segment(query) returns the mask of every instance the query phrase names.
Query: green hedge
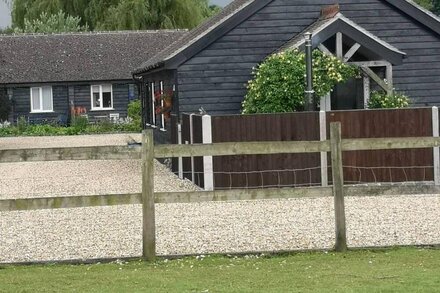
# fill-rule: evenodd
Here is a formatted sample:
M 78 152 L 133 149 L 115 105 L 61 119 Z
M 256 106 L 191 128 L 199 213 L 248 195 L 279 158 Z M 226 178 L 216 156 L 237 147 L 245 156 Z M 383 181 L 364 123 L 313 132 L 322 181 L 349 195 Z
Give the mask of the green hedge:
M 306 68 L 305 61 L 305 54 L 297 50 L 288 50 L 286 51 L 269 56 L 263 63 L 253 70 L 253 79 L 248 82 L 248 91 L 242 104 L 243 114 L 260 113 L 268 113 L 304 111 L 305 73 Z M 344 82 L 350 78 L 355 77 L 359 74 L 357 67 L 347 64 L 332 56 L 327 55 L 318 50 L 313 50 L 313 79 L 315 94 L 315 104 L 318 98 L 330 92 L 336 84 Z
M 13 136 L 44 136 L 67 135 L 93 134 L 108 133 L 116 133 L 133 132 L 137 133 L 142 130 L 141 123 L 141 105 L 139 100 L 135 100 L 128 105 L 128 119 L 122 119 L 115 123 L 108 120 L 100 121 L 94 124 L 90 124 L 87 118 L 79 116 L 72 118 L 71 125 L 67 127 L 49 124 L 35 124 L 37 125 L 28 124 L 24 117 L 19 118 L 16 125 L 10 125 L 7 123 L 0 123 L 0 137 Z

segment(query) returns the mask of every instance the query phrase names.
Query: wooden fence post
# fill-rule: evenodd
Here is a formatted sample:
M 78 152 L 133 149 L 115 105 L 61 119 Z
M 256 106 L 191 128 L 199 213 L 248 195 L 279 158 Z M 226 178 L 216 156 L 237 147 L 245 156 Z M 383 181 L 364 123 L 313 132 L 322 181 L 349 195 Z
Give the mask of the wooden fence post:
M 347 251 L 346 226 L 345 215 L 344 198 L 342 153 L 341 140 L 341 122 L 334 122 L 330 124 L 331 153 L 332 173 L 334 203 L 335 215 L 335 228 L 336 236 L 335 251 Z
M 213 161 L 213 156 L 203 156 L 203 168 L 204 184 L 204 188 L 206 191 L 210 191 L 214 190 L 214 184 Z M 212 124 L 210 115 L 202 115 L 202 138 L 203 144 L 212 144 Z
M 153 129 L 143 130 L 142 145 L 142 217 L 143 221 L 142 225 L 143 229 L 142 235 L 143 243 L 143 256 L 146 260 L 151 261 L 155 259 L 156 255 L 155 223 L 154 175 L 154 152 Z
M 321 186 L 326 187 L 328 186 L 328 161 L 327 157 L 328 153 L 326 152 L 322 152 L 320 153 L 321 175 Z M 327 131 L 326 116 L 326 112 L 324 111 L 320 111 L 319 114 L 320 136 L 320 141 L 326 141 L 327 139 Z
M 433 159 L 434 173 L 434 181 L 435 185 L 440 185 L 440 151 L 439 147 L 434 147 L 433 150 Z M 432 106 L 432 131 L 433 137 L 439 137 L 439 114 L 438 107 L 434 106 L 433 108 Z

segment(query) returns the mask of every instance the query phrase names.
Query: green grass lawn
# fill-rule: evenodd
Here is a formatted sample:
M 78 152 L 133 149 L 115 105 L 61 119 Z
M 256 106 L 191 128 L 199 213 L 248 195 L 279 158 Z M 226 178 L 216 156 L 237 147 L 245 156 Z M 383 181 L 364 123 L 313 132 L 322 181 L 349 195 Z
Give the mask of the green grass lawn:
M 0 266 L 0 292 L 53 292 L 58 291 L 131 292 L 440 292 L 440 249 L 397 248 L 393 249 L 366 251 L 368 250 L 351 251 L 346 253 L 320 252 L 300 253 L 276 256 L 220 257 L 221 256 L 191 257 L 174 260 L 160 260 L 154 263 L 140 261 L 118 262 L 103 264 L 81 265 L 68 265 L 64 264 L 52 265 L 16 266 Z

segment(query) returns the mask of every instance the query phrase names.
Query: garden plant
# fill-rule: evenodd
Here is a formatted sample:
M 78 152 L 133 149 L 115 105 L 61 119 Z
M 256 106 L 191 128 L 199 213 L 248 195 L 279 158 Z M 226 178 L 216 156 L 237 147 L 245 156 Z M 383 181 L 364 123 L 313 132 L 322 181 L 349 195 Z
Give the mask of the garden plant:
M 297 50 L 288 50 L 286 51 L 274 54 L 269 57 L 253 71 L 254 78 L 248 82 L 248 91 L 242 105 L 242 114 L 261 113 L 268 113 L 304 111 L 305 71 L 305 54 Z M 357 67 L 345 63 L 333 56 L 327 55 L 318 50 L 313 50 L 313 80 L 315 93 L 315 97 L 320 97 L 325 95 L 331 91 L 335 85 L 357 76 L 359 72 Z

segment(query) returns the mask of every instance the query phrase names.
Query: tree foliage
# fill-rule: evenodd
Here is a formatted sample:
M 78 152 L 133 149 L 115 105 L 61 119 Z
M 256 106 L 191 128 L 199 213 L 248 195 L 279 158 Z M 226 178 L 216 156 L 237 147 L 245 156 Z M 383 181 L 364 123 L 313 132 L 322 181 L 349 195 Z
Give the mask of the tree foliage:
M 290 50 L 279 53 L 270 56 L 260 65 L 253 71 L 254 79 L 248 82 L 248 91 L 242 105 L 244 114 L 255 113 L 270 113 L 285 112 L 302 111 L 304 107 L 305 77 L 305 54 L 297 50 Z M 335 85 L 357 75 L 358 71 L 356 67 L 348 65 L 344 63 L 335 57 L 327 55 L 318 50 L 313 50 L 313 75 L 314 89 L 317 97 L 323 96 L 332 90 Z
M 13 27 L 24 30 L 26 24 L 26 20 L 31 23 L 41 18 L 42 13 L 46 13 L 47 16 L 56 15 L 62 10 L 67 16 L 79 18 L 79 25 L 82 27 L 88 26 L 91 30 L 117 30 L 179 28 L 192 28 L 196 26 L 203 20 L 219 10 L 218 6 L 209 6 L 208 0 L 74 0 L 14 0 L 12 8 L 12 19 Z
M 415 0 L 416 3 L 426 9 L 429 10 L 435 14 L 440 15 L 440 0 Z
M 23 29 L 17 28 L 13 31 L 16 33 L 45 33 L 68 32 L 72 32 L 87 31 L 88 29 L 87 25 L 83 26 L 80 25 L 81 19 L 78 17 L 74 17 L 67 15 L 62 11 L 60 11 L 56 14 L 50 15 L 44 12 L 40 15 L 38 19 L 31 20 L 25 19 L 24 24 Z
M 433 8 L 432 10 L 435 14 L 440 15 L 440 0 L 432 0 L 433 2 Z

